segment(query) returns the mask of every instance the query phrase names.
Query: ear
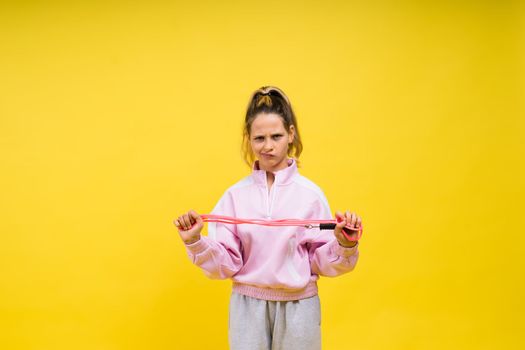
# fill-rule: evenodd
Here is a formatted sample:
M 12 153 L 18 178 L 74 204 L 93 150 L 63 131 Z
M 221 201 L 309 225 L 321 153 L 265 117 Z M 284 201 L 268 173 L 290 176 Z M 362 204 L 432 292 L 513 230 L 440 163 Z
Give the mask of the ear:
M 288 142 L 289 144 L 293 142 L 295 137 L 295 130 L 294 125 L 290 125 L 289 130 L 288 137 L 289 135 Z

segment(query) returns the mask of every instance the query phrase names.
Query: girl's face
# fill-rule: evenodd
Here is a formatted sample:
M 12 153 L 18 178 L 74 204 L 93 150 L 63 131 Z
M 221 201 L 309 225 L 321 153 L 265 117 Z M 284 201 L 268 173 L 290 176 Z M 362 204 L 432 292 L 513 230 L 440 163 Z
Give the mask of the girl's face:
M 288 167 L 287 158 L 288 145 L 293 142 L 294 136 L 294 129 L 293 124 L 288 132 L 285 128 L 282 119 L 278 114 L 272 113 L 259 113 L 252 122 L 250 133 L 250 142 L 252 150 L 259 162 L 259 169 L 274 172 Z

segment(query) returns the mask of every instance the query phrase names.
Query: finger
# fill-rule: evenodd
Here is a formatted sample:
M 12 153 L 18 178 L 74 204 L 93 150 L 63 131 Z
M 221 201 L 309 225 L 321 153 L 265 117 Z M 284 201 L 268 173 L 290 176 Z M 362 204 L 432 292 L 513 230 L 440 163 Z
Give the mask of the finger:
M 337 211 L 335 212 L 336 222 L 335 230 L 339 230 L 340 231 L 346 224 L 347 223 L 345 217 L 341 212 Z
M 350 211 L 348 214 L 347 224 L 348 222 L 348 227 L 352 227 L 352 214 Z
M 184 223 L 184 222 L 182 218 L 182 216 L 178 216 L 180 217 L 177 220 L 179 229 L 184 230 L 186 229 Z
M 184 220 L 184 214 L 179 217 L 179 221 L 182 227 L 185 231 L 189 228 L 186 227 L 186 220 Z
M 203 222 L 203 221 L 201 217 L 196 211 L 192 210 L 191 209 L 189 213 L 191 217 L 194 221 L 195 222 L 199 223 L 199 224 Z
M 185 215 L 182 215 L 179 220 L 180 220 L 181 224 L 184 229 L 184 230 L 188 230 L 190 226 L 189 225 L 185 218 Z
M 352 214 L 351 212 L 347 210 L 345 213 L 347 225 L 345 226 L 348 228 L 352 228 L 352 223 L 351 225 L 352 219 Z M 344 231 L 348 234 L 350 234 L 350 231 L 348 230 Z
M 357 223 L 356 227 L 359 228 L 361 227 L 362 221 L 360 217 L 358 215 L 357 219 Z
M 346 210 L 345 213 L 346 220 L 349 225 L 351 221 L 351 215 L 350 211 Z
M 193 217 L 192 210 L 191 210 L 187 212 L 186 216 L 189 221 L 191 227 L 192 226 L 193 226 L 196 221 L 195 220 Z
M 356 215 L 355 213 L 351 213 L 351 217 L 350 224 L 351 227 L 355 227 L 356 221 Z
M 190 228 L 191 228 L 192 224 L 191 225 L 190 219 L 187 214 L 184 214 L 182 217 L 184 224 L 184 226 L 186 230 Z
M 335 228 L 340 230 L 347 225 L 347 221 L 344 217 L 342 220 L 337 223 L 336 222 L 336 226 Z

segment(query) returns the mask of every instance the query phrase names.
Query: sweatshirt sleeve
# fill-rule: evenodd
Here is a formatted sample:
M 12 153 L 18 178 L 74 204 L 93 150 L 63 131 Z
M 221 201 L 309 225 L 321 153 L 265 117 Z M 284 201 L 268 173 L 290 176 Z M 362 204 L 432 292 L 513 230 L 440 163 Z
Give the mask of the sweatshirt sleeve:
M 356 265 L 359 255 L 358 247 L 359 241 L 353 248 L 346 248 L 341 246 L 334 235 L 334 230 L 321 230 L 309 244 L 308 248 L 310 259 L 311 272 L 323 276 L 334 277 L 352 271 Z M 324 219 L 333 219 L 330 208 L 324 194 L 321 193 L 319 200 L 316 203 L 313 218 Z
M 202 235 L 198 241 L 185 246 L 189 257 L 192 262 L 203 270 L 206 275 L 212 279 L 224 279 L 229 278 L 236 274 L 243 265 L 242 254 L 242 247 L 236 231 L 236 225 L 220 223 L 208 222 L 208 236 Z M 231 216 L 235 217 L 233 202 L 230 192 L 227 191 L 221 198 L 211 213 L 212 214 Z

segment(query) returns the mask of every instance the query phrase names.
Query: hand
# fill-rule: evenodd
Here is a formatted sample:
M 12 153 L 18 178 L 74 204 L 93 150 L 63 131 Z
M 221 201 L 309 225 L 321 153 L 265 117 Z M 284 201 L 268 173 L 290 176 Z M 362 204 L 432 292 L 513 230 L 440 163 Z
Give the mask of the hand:
M 342 232 L 343 227 L 348 226 L 354 229 L 354 230 L 345 229 L 345 233 L 352 239 L 356 239 L 358 236 L 358 231 L 361 226 L 361 218 L 354 213 L 351 213 L 347 210 L 344 215 L 340 212 L 336 211 L 335 215 L 338 222 L 334 230 L 334 234 L 340 245 L 344 247 L 354 247 L 357 243 L 357 241 L 348 240 Z
M 174 220 L 174 224 L 178 227 L 179 234 L 184 243 L 188 245 L 197 242 L 200 238 L 200 233 L 203 228 L 204 223 L 201 217 L 194 210 L 190 210 L 188 213 L 181 215 L 178 219 Z

